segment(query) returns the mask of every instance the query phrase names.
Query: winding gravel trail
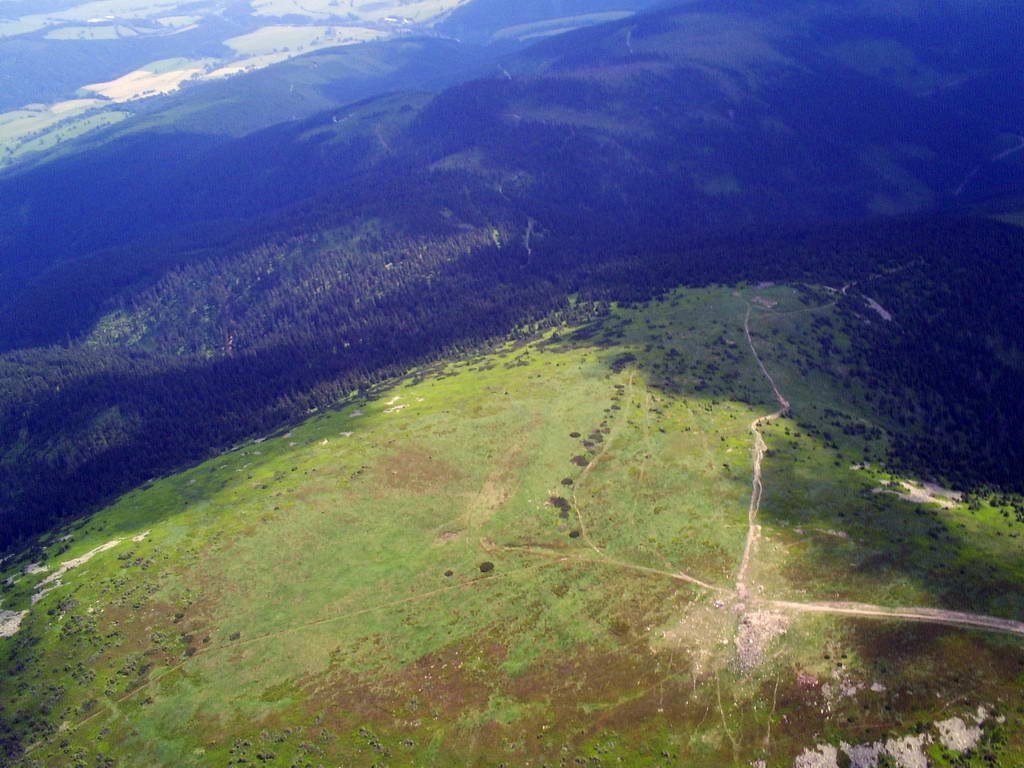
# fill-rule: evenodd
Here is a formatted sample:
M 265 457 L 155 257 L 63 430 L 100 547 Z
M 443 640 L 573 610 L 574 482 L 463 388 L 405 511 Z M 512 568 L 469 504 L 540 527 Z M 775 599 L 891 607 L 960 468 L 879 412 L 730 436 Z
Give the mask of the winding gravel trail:
M 763 375 L 767 379 L 780 406 L 779 410 L 765 416 L 758 417 L 751 423 L 750 428 L 754 435 L 752 493 L 748 511 L 748 530 L 744 550 L 736 580 L 736 592 L 739 600 L 746 600 L 748 595 L 747 578 L 752 552 L 760 535 L 760 527 L 757 520 L 764 489 L 762 477 L 762 465 L 767 447 L 761 431 L 762 425 L 785 415 L 790 409 L 790 403 L 782 394 L 763 362 L 753 342 L 750 330 L 750 321 L 752 306 L 748 304 L 744 322 L 744 332 L 751 351 Z

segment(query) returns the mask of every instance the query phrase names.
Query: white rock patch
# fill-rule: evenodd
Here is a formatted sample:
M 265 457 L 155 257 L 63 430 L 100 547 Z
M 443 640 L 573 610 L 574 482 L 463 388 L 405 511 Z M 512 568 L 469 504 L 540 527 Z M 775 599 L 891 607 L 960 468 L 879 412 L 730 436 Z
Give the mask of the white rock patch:
M 882 744 L 876 742 L 871 744 L 849 745 L 842 742 L 841 747 L 842 751 L 846 754 L 850 761 L 851 768 L 877 768 L 884 750 Z
M 973 750 L 981 740 L 982 730 L 979 725 L 967 725 L 964 720 L 958 717 L 954 717 L 935 723 L 939 733 L 940 743 L 948 749 L 960 752 Z
M 830 745 L 818 745 L 811 749 L 806 749 L 794 761 L 793 768 L 838 768 L 838 756 L 840 752 L 848 759 L 851 768 L 879 768 L 884 758 L 899 768 L 929 768 L 930 764 L 925 750 L 928 746 L 937 742 L 952 752 L 963 753 L 972 751 L 978 746 L 983 734 L 982 725 L 994 716 L 985 706 L 979 706 L 976 713 L 935 722 L 933 732 L 888 739 L 884 741 L 851 745 L 842 741 L 838 750 Z M 998 716 L 995 721 L 1000 722 Z
M 0 610 L 0 638 L 10 637 L 16 634 L 24 617 L 29 612 L 25 611 L 17 612 Z
M 926 734 L 921 734 L 917 736 L 905 736 L 899 739 L 888 739 L 885 744 L 885 752 L 892 758 L 899 768 L 928 768 L 928 761 L 923 748 L 931 741 L 931 737 Z
M 828 745 L 820 745 L 812 751 L 806 749 L 794 761 L 793 768 L 839 768 L 838 759 L 838 751 L 834 746 Z
M 120 538 L 105 543 L 76 558 L 63 562 L 58 569 L 37 584 L 31 600 L 33 606 L 46 594 L 61 585 L 61 577 L 69 571 L 86 563 L 96 555 L 113 548 L 122 542 Z

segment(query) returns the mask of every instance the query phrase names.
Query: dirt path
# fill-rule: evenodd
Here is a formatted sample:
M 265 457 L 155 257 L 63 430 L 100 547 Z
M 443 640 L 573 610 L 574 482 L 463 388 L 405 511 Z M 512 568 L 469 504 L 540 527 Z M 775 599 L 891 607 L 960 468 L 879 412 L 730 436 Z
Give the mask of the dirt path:
M 935 608 L 915 607 L 888 607 L 848 602 L 816 602 L 806 603 L 786 601 L 771 601 L 767 604 L 772 608 L 800 613 L 820 613 L 886 620 L 904 620 L 908 621 L 977 629 L 1024 636 L 1024 622 L 998 617 Z
M 480 530 L 507 501 L 511 497 L 517 468 L 531 435 L 535 433 L 541 422 L 540 414 L 534 414 L 529 424 L 515 439 L 502 455 L 486 478 L 480 490 L 469 498 L 466 510 L 460 518 L 448 526 L 457 529 L 461 527 L 471 536 L 477 537 Z
M 780 406 L 779 410 L 767 415 L 756 418 L 750 425 L 750 429 L 754 435 L 752 492 L 748 512 L 748 529 L 744 550 L 736 580 L 736 592 L 739 600 L 746 600 L 748 595 L 747 578 L 752 552 L 760 535 L 760 527 L 757 520 L 764 489 L 762 478 L 762 464 L 767 447 L 761 431 L 762 425 L 785 415 L 790 410 L 790 403 L 782 394 L 763 362 L 753 342 L 750 330 L 750 319 L 753 305 L 748 304 L 744 322 L 744 331 L 748 344 L 760 370 L 769 383 Z
M 598 558 L 587 556 L 575 555 L 569 551 L 530 546 L 505 546 L 500 549 L 506 552 L 515 552 L 547 557 L 561 561 L 608 566 L 665 577 L 684 582 L 720 593 L 732 593 L 728 588 L 711 584 L 684 572 L 654 568 L 617 560 L 604 556 Z

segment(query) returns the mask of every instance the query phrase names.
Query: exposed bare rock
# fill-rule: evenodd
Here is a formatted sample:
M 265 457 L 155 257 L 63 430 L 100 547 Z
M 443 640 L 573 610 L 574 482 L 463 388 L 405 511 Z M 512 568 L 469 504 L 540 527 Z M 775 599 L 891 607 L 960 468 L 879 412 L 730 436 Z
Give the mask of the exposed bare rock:
M 33 606 L 47 594 L 62 585 L 61 579 L 67 572 L 88 562 L 96 555 L 111 549 L 121 543 L 122 539 L 114 539 L 103 544 L 78 557 L 63 562 L 58 569 L 37 584 L 31 599 Z
M 841 750 L 846 754 L 850 761 L 851 768 L 877 768 L 884 751 L 883 745 L 877 742 L 868 744 L 850 745 L 845 743 L 841 744 Z
M 928 768 L 928 761 L 924 749 L 927 744 L 931 743 L 931 737 L 926 734 L 921 734 L 916 736 L 905 736 L 898 739 L 890 739 L 885 742 L 885 752 L 889 755 L 899 768 Z
M 803 753 L 797 757 L 792 768 L 839 768 L 838 759 L 838 751 L 834 746 L 828 745 L 819 745 L 813 751 L 805 749 Z
M 16 634 L 25 615 L 27 615 L 27 611 L 16 612 L 3 610 L 0 610 L 0 638 L 10 637 Z
M 978 725 L 969 725 L 962 719 L 958 717 L 954 717 L 935 723 L 939 733 L 939 742 L 948 749 L 960 752 L 972 751 L 976 747 L 982 735 L 982 728 Z
M 767 611 L 753 611 L 745 614 L 741 620 L 738 634 L 735 642 L 740 668 L 744 671 L 752 670 L 763 662 L 766 650 L 772 641 L 786 632 L 788 620 L 783 614 Z
M 934 723 L 935 732 L 900 737 L 877 742 L 852 745 L 842 742 L 838 751 L 830 745 L 817 745 L 813 750 L 807 749 L 794 761 L 793 768 L 831 768 L 838 765 L 839 752 L 849 761 L 850 768 L 879 768 L 885 759 L 885 765 L 894 765 L 898 768 L 929 768 L 930 764 L 925 751 L 927 747 L 937 741 L 952 752 L 959 753 L 969 752 L 976 748 L 982 736 L 984 723 L 991 719 L 1001 723 L 1001 718 L 995 717 L 985 706 L 979 706 L 976 713 L 969 713 L 963 717 L 954 717 Z

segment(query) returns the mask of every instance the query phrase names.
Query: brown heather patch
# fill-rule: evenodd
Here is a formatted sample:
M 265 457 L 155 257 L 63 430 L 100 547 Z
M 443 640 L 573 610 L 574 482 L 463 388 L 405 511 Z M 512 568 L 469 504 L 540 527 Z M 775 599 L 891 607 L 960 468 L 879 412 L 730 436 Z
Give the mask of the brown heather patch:
M 557 722 L 577 719 L 582 712 L 581 704 L 610 704 L 635 695 L 657 684 L 662 677 L 658 672 L 658 662 L 646 644 L 635 644 L 613 652 L 582 648 L 554 659 L 546 659 L 534 665 L 524 673 L 508 681 L 505 687 L 508 694 L 519 700 L 545 702 L 552 708 Z
M 148 663 L 155 665 L 172 665 L 179 660 L 177 653 L 179 647 L 178 636 L 190 634 L 190 630 L 172 622 L 177 611 L 172 606 L 162 603 L 148 603 L 137 609 L 130 606 L 108 605 L 101 613 L 97 614 L 97 626 L 103 636 L 116 631 L 122 639 L 118 646 L 112 652 L 119 658 L 124 658 L 133 653 L 145 653 Z M 159 648 L 154 645 L 152 638 L 154 632 L 161 632 L 173 639 L 166 648 Z
M 397 670 L 387 670 L 378 675 L 372 673 L 358 674 L 336 668 L 323 674 L 310 675 L 297 684 L 306 696 L 304 707 L 310 720 L 320 715 L 320 725 L 334 733 L 343 733 L 364 727 L 394 734 L 410 734 L 423 728 L 450 727 L 465 713 L 485 709 L 494 686 L 498 668 L 505 658 L 506 648 L 481 636 L 431 653 Z
M 385 495 L 390 491 L 397 491 L 416 494 L 427 494 L 442 488 L 460 483 L 466 476 L 454 466 L 435 456 L 430 452 L 417 446 L 406 446 L 381 459 L 371 471 L 375 488 L 375 494 L 379 497 Z

